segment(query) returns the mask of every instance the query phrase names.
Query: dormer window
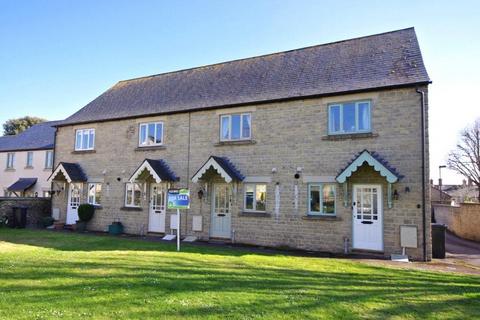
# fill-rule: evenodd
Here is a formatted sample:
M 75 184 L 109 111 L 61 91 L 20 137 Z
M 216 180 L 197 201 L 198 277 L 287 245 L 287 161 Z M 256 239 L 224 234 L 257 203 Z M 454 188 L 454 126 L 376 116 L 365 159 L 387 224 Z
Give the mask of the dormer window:
M 220 140 L 223 141 L 248 140 L 251 139 L 251 113 L 241 113 L 243 114 L 238 114 L 222 115 L 220 119 Z
M 140 124 L 139 129 L 139 147 L 154 146 L 159 146 L 163 144 L 163 122 L 152 122 L 150 123 L 144 123 Z

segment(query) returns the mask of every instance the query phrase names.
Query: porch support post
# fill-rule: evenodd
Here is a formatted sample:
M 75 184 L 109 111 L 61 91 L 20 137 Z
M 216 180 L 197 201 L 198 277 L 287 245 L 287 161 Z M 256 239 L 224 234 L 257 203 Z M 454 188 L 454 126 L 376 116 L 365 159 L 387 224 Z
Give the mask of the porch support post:
M 346 181 L 343 184 L 344 201 L 344 207 L 348 207 L 348 185 Z
M 392 208 L 393 204 L 392 203 L 392 184 L 390 183 L 388 183 L 387 190 L 387 202 L 388 208 Z

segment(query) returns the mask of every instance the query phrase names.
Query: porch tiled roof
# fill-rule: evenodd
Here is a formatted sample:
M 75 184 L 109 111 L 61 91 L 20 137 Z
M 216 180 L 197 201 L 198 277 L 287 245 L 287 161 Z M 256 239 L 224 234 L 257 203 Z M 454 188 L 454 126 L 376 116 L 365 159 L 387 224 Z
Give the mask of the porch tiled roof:
M 23 192 L 24 191 L 30 188 L 37 183 L 37 178 L 19 178 L 18 180 L 7 188 L 7 190 L 12 192 L 19 191 Z

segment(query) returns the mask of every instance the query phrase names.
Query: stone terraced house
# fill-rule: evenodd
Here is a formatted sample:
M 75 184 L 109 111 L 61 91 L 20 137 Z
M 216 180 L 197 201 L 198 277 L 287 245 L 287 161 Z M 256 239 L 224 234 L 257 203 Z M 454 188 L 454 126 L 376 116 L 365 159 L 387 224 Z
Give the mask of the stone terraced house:
M 112 222 L 121 221 L 127 233 L 160 235 L 176 233 L 176 211 L 166 209 L 165 193 L 168 188 L 186 187 L 191 190 L 192 206 L 182 214 L 181 234 L 194 236 L 201 240 L 214 240 L 255 245 L 342 253 L 346 250 L 376 252 L 385 256 L 402 252 L 402 246 L 407 246 L 407 254 L 414 259 L 431 259 L 428 161 L 427 88 L 430 81 L 424 65 L 414 28 L 402 30 L 250 58 L 121 81 L 57 126 L 55 168 L 50 180 L 54 189 L 53 206 L 67 224 L 76 223 L 78 204 L 89 202 L 97 207 L 94 218 L 88 225 L 91 230 L 105 231 Z M 402 229 L 409 245 L 401 244 Z
M 51 183 L 47 181 L 52 172 L 54 156 L 53 151 L 54 147 L 55 127 L 56 121 L 50 121 L 34 125 L 26 130 L 16 135 L 0 137 L 0 164 L 4 165 L 0 173 L 0 196 L 9 197 L 50 197 Z

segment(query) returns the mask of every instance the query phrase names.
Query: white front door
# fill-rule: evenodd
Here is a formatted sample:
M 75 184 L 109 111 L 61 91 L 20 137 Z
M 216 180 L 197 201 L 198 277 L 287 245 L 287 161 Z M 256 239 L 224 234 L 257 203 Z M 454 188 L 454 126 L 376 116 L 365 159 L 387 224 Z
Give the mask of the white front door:
M 383 251 L 383 218 L 382 195 L 382 190 L 380 185 L 353 185 L 353 248 L 378 251 Z
M 78 207 L 80 204 L 81 195 L 82 189 L 82 183 L 70 183 L 69 185 L 68 194 L 67 213 L 66 220 L 66 224 L 70 225 L 75 224 L 78 219 Z
M 211 237 L 226 238 L 231 238 L 231 184 L 221 183 L 223 184 L 214 184 L 213 190 L 212 201 L 212 209 L 211 228 L 210 233 Z
M 166 205 L 165 207 L 166 188 L 165 184 L 152 183 L 150 189 L 149 219 L 148 230 L 149 232 L 153 232 L 164 233 L 165 229 Z

